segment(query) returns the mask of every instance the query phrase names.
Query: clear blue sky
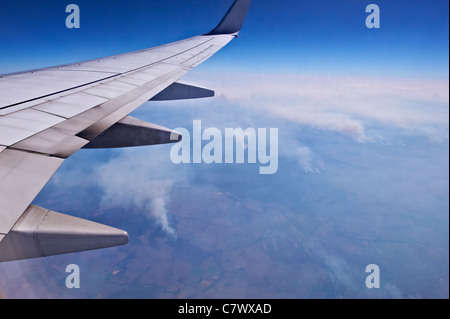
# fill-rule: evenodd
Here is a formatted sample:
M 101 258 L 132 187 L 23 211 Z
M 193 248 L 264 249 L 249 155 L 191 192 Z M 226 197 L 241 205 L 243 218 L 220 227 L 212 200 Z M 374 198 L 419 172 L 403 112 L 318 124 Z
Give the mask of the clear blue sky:
M 281 1 L 265 0 L 254 0 L 239 41 L 235 41 L 219 56 L 202 68 L 229 68 L 251 72 L 281 72 L 314 74 L 395 76 L 448 78 L 449 56 L 449 0 L 321 0 L 285 0 Z M 77 61 L 127 52 L 173 41 L 207 32 L 216 25 L 233 1 L 229 0 L 200 0 L 192 1 L 170 0 L 165 1 L 145 0 L 66 0 L 25 0 L 10 1 L 0 0 L 0 73 L 4 73 Z M 66 6 L 71 3 L 79 4 L 81 12 L 81 28 L 76 30 L 65 28 Z M 381 11 L 381 29 L 367 29 L 365 8 L 370 3 L 378 4 Z

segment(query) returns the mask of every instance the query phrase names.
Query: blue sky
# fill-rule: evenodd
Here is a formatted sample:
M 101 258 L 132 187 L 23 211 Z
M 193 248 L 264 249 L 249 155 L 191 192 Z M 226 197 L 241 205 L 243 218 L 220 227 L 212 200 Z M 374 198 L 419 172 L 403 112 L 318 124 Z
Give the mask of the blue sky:
M 227 53 L 214 58 L 225 62 L 226 67 L 251 72 L 281 72 L 285 73 L 414 77 L 431 77 L 448 78 L 449 31 L 448 4 L 447 0 L 426 1 L 384 0 L 374 1 L 352 0 L 298 1 L 294 0 L 280 1 L 259 0 L 253 2 L 239 41 L 226 48 Z M 65 7 L 72 2 L 64 1 L 43 0 L 39 1 L 2 1 L 0 7 L 0 73 L 42 67 L 111 55 L 158 45 L 207 32 L 216 25 L 232 2 L 231 0 L 163 1 L 144 1 L 140 0 L 118 1 L 74 1 L 81 9 L 81 28 L 68 30 L 65 26 Z M 365 27 L 366 6 L 372 2 L 379 5 L 381 13 L 381 29 L 369 29 Z M 220 68 L 222 63 L 209 63 L 201 68 Z

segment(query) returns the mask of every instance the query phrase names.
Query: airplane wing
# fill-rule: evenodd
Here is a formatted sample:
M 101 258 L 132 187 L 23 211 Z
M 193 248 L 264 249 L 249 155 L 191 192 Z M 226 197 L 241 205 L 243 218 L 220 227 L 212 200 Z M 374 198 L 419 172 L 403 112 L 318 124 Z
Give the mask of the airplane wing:
M 177 132 L 133 118 L 127 115 L 147 101 L 209 97 L 213 95 L 212 91 L 176 82 L 185 74 L 213 55 L 238 35 L 252 0 L 236 0 L 218 26 L 209 33 L 149 49 L 83 62 L 0 76 L 0 262 L 61 254 L 121 245 L 128 243 L 128 234 L 124 231 L 89 221 L 50 211 L 30 204 L 64 161 L 81 148 L 109 148 L 159 144 L 175 142 L 181 138 Z

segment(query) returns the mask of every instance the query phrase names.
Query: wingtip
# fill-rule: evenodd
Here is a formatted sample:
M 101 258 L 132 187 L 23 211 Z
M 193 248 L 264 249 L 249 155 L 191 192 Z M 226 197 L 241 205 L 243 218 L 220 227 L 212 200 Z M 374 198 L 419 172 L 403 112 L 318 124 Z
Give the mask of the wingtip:
M 229 34 L 237 36 L 237 34 L 241 29 L 247 14 L 249 8 L 252 0 L 235 0 L 235 1 L 224 17 L 215 29 L 214 29 L 205 35 Z

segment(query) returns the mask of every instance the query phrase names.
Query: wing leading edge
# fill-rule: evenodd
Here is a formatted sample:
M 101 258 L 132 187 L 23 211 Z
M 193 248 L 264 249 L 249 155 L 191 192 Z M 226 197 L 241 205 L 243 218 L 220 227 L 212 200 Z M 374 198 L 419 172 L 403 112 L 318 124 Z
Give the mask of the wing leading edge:
M 210 97 L 214 95 L 213 91 L 176 82 L 185 74 L 209 58 L 232 40 L 239 33 L 252 0 L 236 0 L 217 27 L 206 34 L 156 47 L 110 57 L 37 70 L 0 76 L 0 262 L 40 257 L 122 245 L 128 243 L 128 234 L 121 230 L 47 210 L 30 204 L 63 162 L 67 158 L 81 148 L 106 148 L 161 144 L 173 142 L 167 137 L 177 133 L 168 129 L 132 118 L 127 115 L 148 100 L 167 100 Z

